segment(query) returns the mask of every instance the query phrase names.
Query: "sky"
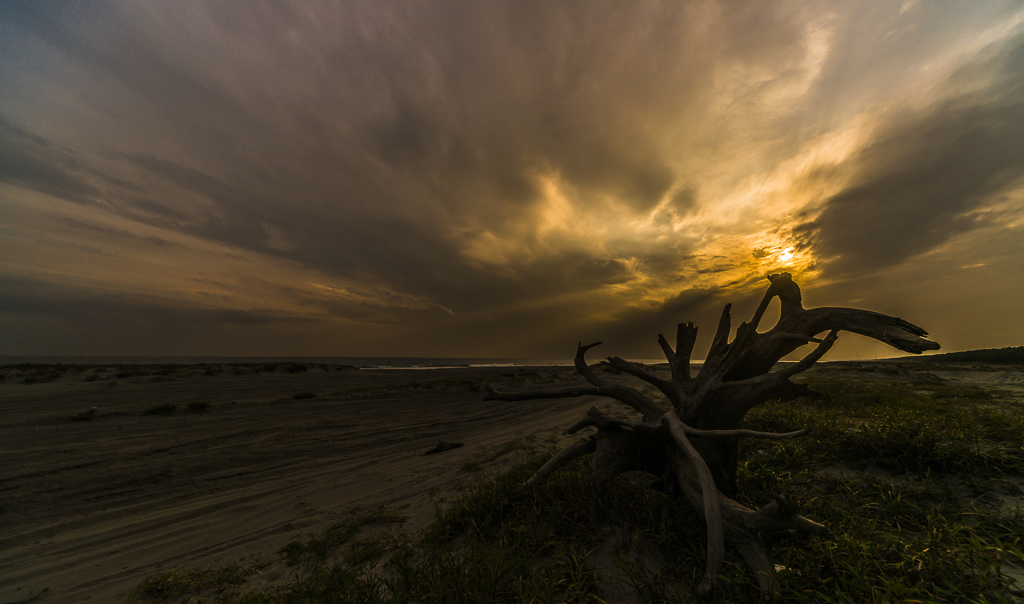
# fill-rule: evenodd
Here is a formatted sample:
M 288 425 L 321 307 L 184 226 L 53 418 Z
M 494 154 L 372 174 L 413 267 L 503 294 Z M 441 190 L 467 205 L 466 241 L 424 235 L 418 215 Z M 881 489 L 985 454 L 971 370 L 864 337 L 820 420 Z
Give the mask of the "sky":
M 791 272 L 803 289 L 804 306 L 850 306 L 896 315 L 923 327 L 947 351 L 1024 345 L 1024 5 L 1018 1 L 514 1 L 215 0 L 47 2 L 6 0 L 0 13 L 0 355 L 573 357 L 577 342 L 605 342 L 592 354 L 656 359 L 658 332 L 671 337 L 680 321 L 701 327 L 694 358 L 704 356 L 724 304 L 733 303 L 733 326 L 751 318 L 772 273 Z M 901 353 L 859 335 L 843 333 L 827 359 L 881 358 Z

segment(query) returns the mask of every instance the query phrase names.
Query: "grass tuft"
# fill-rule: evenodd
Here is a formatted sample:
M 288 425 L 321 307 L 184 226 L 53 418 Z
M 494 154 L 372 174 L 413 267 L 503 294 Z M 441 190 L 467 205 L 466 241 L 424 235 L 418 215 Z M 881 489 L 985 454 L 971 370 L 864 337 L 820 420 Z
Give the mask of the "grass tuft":
M 80 412 L 71 416 L 72 421 L 90 421 L 94 419 L 97 415 L 97 407 L 91 407 L 90 409 Z
M 185 572 L 171 571 L 150 576 L 136 587 L 128 596 L 138 601 L 155 602 L 169 602 L 198 601 L 188 596 L 214 590 L 222 592 L 230 587 L 240 585 L 252 575 L 267 565 L 263 561 L 255 561 L 247 566 L 232 564 L 218 567 L 210 566 Z
M 366 526 L 399 524 L 405 522 L 404 516 L 387 507 L 377 509 L 342 520 L 331 525 L 319 536 L 311 539 L 307 542 L 292 541 L 277 552 L 289 566 L 296 566 L 301 563 L 316 568 L 320 568 L 333 557 L 340 547 L 348 543 Z M 367 545 L 364 541 L 361 546 L 365 556 Z
M 1020 403 L 1000 393 L 940 384 L 825 381 L 813 385 L 823 396 L 760 406 L 748 415 L 747 428 L 782 432 L 810 427 L 810 435 L 791 441 L 743 441 L 738 477 L 742 503 L 758 508 L 785 491 L 801 503 L 801 513 L 831 528 L 833 539 L 773 536 L 772 555 L 785 569 L 779 575 L 782 602 L 1012 602 L 1024 597 L 1024 585 L 1014 585 L 1010 574 L 1024 567 L 1024 512 L 1020 505 L 1024 473 L 1024 421 Z M 278 552 L 296 571 L 288 584 L 242 592 L 224 581 L 166 578 L 141 595 L 154 602 L 172 592 L 182 602 L 214 584 L 228 586 L 216 600 L 225 603 L 360 602 L 612 602 L 629 598 L 646 602 L 697 602 L 689 593 L 704 571 L 706 537 L 704 524 L 688 506 L 650 487 L 651 476 L 627 473 L 616 478 L 598 501 L 590 497 L 589 458 L 579 459 L 534 488 L 520 486 L 554 451 L 547 451 L 485 480 L 438 513 L 434 522 L 418 536 L 362 532 L 368 525 L 400 523 L 401 516 L 385 507 L 344 519 L 307 541 L 292 541 Z M 730 550 L 711 602 L 748 602 L 758 596 L 757 584 L 735 551 Z M 495 459 L 512 451 L 498 449 L 487 456 Z
M 212 406 L 210 402 L 206 401 L 195 401 L 197 402 L 192 402 L 187 405 L 187 410 L 194 413 L 201 414 L 210 412 Z
M 163 404 L 152 406 L 143 411 L 143 415 L 170 415 L 176 412 L 178 405 L 173 403 L 163 403 Z

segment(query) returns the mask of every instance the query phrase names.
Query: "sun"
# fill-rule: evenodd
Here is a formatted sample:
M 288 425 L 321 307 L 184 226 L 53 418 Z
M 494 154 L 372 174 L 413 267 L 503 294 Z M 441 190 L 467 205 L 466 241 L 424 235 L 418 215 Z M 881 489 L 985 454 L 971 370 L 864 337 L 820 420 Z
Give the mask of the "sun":
M 794 258 L 793 248 L 789 247 L 782 251 L 778 254 L 778 258 L 782 263 L 787 263 Z

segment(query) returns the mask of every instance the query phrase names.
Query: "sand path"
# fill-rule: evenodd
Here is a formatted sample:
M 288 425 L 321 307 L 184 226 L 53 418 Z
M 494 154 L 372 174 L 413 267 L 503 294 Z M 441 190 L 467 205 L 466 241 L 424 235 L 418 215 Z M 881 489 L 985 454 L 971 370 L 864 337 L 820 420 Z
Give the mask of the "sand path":
M 498 370 L 464 369 L 430 371 L 326 372 L 314 369 L 301 374 L 203 375 L 199 372 L 170 379 L 146 377 L 86 382 L 73 375 L 49 384 L 4 383 L 0 388 L 3 417 L 0 426 L 0 525 L 0 603 L 21 600 L 50 587 L 42 602 L 113 602 L 151 573 L 270 556 L 292 539 L 319 531 L 357 506 L 404 505 L 413 529 L 431 520 L 435 507 L 431 497 L 478 475 L 462 470 L 464 463 L 514 439 L 538 433 L 552 444 L 565 441 L 564 430 L 596 401 L 585 399 L 515 403 L 487 402 L 464 384 L 506 380 Z M 423 456 L 439 440 L 462 442 L 466 446 L 437 455 Z M 168 416 L 142 414 L 147 408 L 164 403 L 178 404 L 180 409 Z M 212 413 L 188 413 L 184 405 L 200 400 L 212 403 Z M 70 416 L 95 406 L 99 415 L 91 421 L 71 421 Z M 265 573 L 264 581 L 277 581 L 287 570 L 279 566 Z M 298 392 L 315 392 L 317 398 L 294 400 Z M 434 382 L 435 388 L 408 384 Z

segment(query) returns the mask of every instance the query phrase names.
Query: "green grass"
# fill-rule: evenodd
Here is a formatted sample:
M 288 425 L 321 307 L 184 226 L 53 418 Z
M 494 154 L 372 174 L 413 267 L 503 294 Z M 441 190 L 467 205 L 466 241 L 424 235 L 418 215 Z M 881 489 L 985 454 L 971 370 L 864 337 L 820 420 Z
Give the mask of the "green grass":
M 193 600 L 192 595 L 209 590 L 224 591 L 230 587 L 239 585 L 266 565 L 266 562 L 255 561 L 246 566 L 235 564 L 218 567 L 210 566 L 185 572 L 172 571 L 151 576 L 138 585 L 130 595 L 138 601 L 155 602 L 176 602 Z
M 758 430 L 784 431 L 801 428 L 810 429 L 809 436 L 772 447 L 776 470 L 797 465 L 849 464 L 857 467 L 876 466 L 892 472 L 937 472 L 954 475 L 999 475 L 1007 472 L 1024 473 L 1024 456 L 1020 447 L 1024 442 L 1024 419 L 1021 406 L 1006 399 L 997 391 L 931 384 L 856 383 L 836 380 L 817 383 L 812 387 L 823 396 L 781 404 L 769 403 L 758 407 L 747 416 L 747 427 Z M 742 444 L 741 456 L 764 448 L 764 442 L 748 440 Z
M 289 566 L 295 566 L 301 563 L 317 568 L 327 562 L 344 545 L 349 542 L 367 526 L 397 524 L 405 521 L 405 517 L 388 508 L 381 508 L 333 523 L 319 536 L 311 539 L 307 542 L 293 541 L 278 551 Z M 365 549 L 368 543 L 364 539 L 359 547 Z
M 906 360 L 946 363 L 980 363 L 1024 365 L 1024 346 L 1008 347 L 998 349 L 986 349 L 930 355 L 923 357 L 910 357 Z
M 1012 566 L 1024 569 L 1024 512 L 1012 502 L 1024 502 L 1024 421 L 1020 403 L 997 392 L 939 384 L 897 384 L 835 380 L 813 384 L 822 397 L 762 405 L 748 415 L 748 428 L 777 431 L 810 428 L 810 434 L 792 441 L 742 441 L 738 479 L 741 502 L 758 508 L 783 491 L 795 496 L 803 514 L 830 527 L 833 539 L 775 536 L 771 540 L 775 562 L 787 568 L 779 573 L 782 602 L 1020 602 L 1005 572 Z M 551 455 L 548 451 L 478 484 L 450 506 L 439 511 L 433 524 L 416 536 L 388 531 L 365 535 L 365 526 L 394 524 L 399 516 L 385 508 L 346 518 L 307 541 L 292 541 L 277 553 L 295 569 L 290 581 L 276 588 L 243 588 L 228 580 L 172 573 L 150 577 L 151 589 L 136 594 L 142 601 L 186 601 L 202 593 L 204 602 L 240 603 L 372 602 L 611 602 L 630 592 L 641 602 L 696 601 L 687 594 L 703 574 L 706 540 L 704 524 L 688 506 L 649 487 L 650 475 L 621 474 L 598 501 L 590 499 L 589 458 L 578 460 L 533 489 L 519 487 Z M 750 602 L 759 596 L 757 584 L 736 552 L 730 550 L 711 602 Z

